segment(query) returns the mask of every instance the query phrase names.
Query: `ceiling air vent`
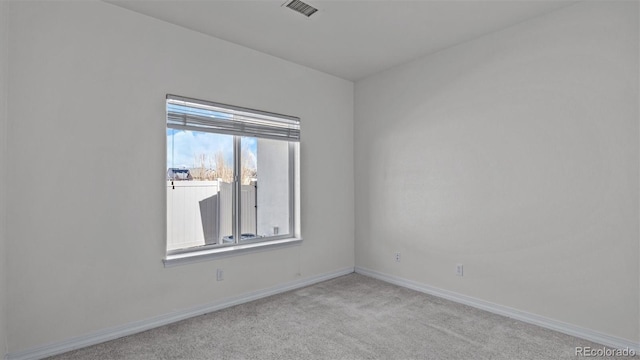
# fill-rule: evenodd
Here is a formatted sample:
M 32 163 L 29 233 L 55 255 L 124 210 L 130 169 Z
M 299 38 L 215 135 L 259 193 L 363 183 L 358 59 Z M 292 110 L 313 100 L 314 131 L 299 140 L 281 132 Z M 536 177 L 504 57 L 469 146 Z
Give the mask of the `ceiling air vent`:
M 283 5 L 297 12 L 306 16 L 307 17 L 309 17 L 319 10 L 318 9 L 302 1 L 298 0 L 290 0 L 292 1 L 288 1 Z

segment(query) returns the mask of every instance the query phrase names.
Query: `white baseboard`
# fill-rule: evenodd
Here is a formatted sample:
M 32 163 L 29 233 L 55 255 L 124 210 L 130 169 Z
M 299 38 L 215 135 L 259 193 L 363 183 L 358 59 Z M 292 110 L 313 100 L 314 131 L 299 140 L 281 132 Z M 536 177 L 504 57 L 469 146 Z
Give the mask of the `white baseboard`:
M 405 279 L 395 276 L 356 266 L 355 271 L 357 273 L 368 276 L 390 283 L 449 300 L 493 313 L 542 327 L 587 340 L 613 348 L 622 349 L 628 348 L 633 349 L 636 353 L 640 353 L 640 344 L 628 340 L 605 334 L 589 329 L 512 308 L 442 289 Z
M 335 271 L 289 282 L 273 287 L 228 298 L 212 303 L 151 318 L 105 329 L 85 335 L 76 337 L 70 339 L 17 352 L 7 354 L 7 360 L 33 360 L 55 355 L 137 333 L 186 319 L 273 295 L 307 286 L 354 272 L 354 268 L 350 267 Z
M 353 268 L 345 268 L 340 270 L 290 282 L 270 288 L 248 293 L 225 299 L 212 303 L 114 327 L 105 329 L 89 334 L 54 343 L 33 348 L 18 352 L 7 354 L 6 360 L 29 360 L 40 359 L 141 332 L 147 330 L 229 307 L 310 285 L 354 272 Z M 628 348 L 640 353 L 640 344 L 634 342 L 570 324 L 482 300 L 409 280 L 360 267 L 356 267 L 355 272 L 394 284 L 494 313 L 587 340 L 614 348 Z

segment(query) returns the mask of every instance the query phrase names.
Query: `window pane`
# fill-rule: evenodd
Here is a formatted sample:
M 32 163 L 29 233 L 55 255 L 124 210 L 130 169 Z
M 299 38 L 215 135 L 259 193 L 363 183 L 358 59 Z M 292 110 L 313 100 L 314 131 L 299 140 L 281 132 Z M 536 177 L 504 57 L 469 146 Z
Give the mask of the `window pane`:
M 252 137 L 241 137 L 241 179 L 240 177 L 241 191 L 240 195 L 241 213 L 240 220 L 241 222 L 241 233 L 240 242 L 257 238 L 257 196 L 257 139 Z
M 240 240 L 249 240 L 255 237 L 264 237 L 290 234 L 289 224 L 290 214 L 289 154 L 289 143 L 285 141 L 248 137 L 242 137 L 242 232 L 245 236 Z
M 167 129 L 167 250 L 172 250 L 232 242 L 232 238 L 233 198 L 232 188 L 233 174 L 233 136 L 185 130 Z

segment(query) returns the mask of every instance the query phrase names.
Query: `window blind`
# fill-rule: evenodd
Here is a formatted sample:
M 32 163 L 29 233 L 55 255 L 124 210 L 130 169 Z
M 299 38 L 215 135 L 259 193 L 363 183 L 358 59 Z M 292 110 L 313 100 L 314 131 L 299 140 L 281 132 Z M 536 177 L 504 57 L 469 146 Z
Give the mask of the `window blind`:
M 300 119 L 296 117 L 272 113 L 218 103 L 172 95 L 167 95 L 167 127 L 176 129 L 220 133 L 243 136 L 275 139 L 298 142 L 300 138 Z

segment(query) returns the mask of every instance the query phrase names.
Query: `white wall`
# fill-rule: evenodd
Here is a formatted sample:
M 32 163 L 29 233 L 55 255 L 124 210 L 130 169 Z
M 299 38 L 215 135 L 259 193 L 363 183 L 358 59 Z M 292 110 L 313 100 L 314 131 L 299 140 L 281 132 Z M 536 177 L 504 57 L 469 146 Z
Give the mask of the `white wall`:
M 463 44 L 356 82 L 355 158 L 356 162 L 356 265 L 361 267 L 485 300 L 637 342 L 639 338 L 639 230 L 638 189 L 639 183 L 638 2 L 584 2 Z M 465 264 L 464 278 L 454 276 L 455 263 Z M 402 252 L 401 263 L 394 262 L 394 252 Z
M 9 308 L 9 351 L 13 353 L 118 325 L 155 316 L 295 280 L 299 272 L 303 278 L 353 266 L 354 205 L 353 184 L 353 84 L 349 82 L 100 2 L 11 2 L 10 43 L 8 166 L 15 175 L 8 178 L 8 234 Z M 303 245 L 165 269 L 161 261 L 165 253 L 165 93 L 175 94 L 298 116 L 302 119 L 301 168 Z M 341 176 L 341 181 L 328 183 L 323 176 L 329 167 Z M 225 281 L 215 282 L 216 267 L 225 269 Z M 119 174 L 126 174 L 129 186 L 119 186 Z
M 8 10 L 6 2 L 0 1 L 0 359 L 2 359 L 7 352 L 7 321 L 6 314 L 7 290 L 6 247 L 6 233 L 5 228 L 6 200 L 5 196 L 6 192 L 6 134 L 7 112 L 7 101 L 8 47 Z
M 257 139 L 257 170 L 258 174 L 257 195 L 257 235 L 274 235 L 274 227 L 278 227 L 278 234 L 286 234 L 290 233 L 289 226 L 289 165 L 289 144 L 281 141 L 266 139 Z

